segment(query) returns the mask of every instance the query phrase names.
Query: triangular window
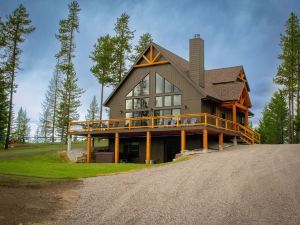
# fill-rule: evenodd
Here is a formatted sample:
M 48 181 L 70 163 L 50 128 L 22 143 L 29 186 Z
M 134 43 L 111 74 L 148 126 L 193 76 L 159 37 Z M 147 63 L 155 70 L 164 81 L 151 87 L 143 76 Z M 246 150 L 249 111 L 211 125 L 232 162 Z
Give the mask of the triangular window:
M 140 83 L 135 86 L 133 90 L 132 90 L 125 96 L 127 97 L 138 96 L 142 96 L 149 95 L 149 75 L 147 75 Z

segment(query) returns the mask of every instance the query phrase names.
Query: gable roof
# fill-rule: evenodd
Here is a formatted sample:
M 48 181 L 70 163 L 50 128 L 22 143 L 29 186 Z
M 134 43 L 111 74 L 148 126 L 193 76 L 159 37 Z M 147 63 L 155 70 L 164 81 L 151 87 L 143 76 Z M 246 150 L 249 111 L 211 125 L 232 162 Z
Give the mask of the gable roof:
M 105 107 L 110 100 L 117 91 L 122 85 L 128 77 L 134 68 L 134 64 L 135 65 L 141 60 L 143 56 L 149 49 L 151 45 L 155 47 L 168 61 L 190 84 L 193 88 L 206 97 L 210 97 L 217 100 L 223 101 L 238 100 L 242 92 L 244 86 L 242 81 L 239 81 L 238 77 L 242 72 L 246 78 L 244 71 L 243 66 L 238 66 L 223 68 L 213 69 L 209 70 L 205 70 L 205 88 L 200 87 L 193 82 L 189 76 L 189 62 L 183 58 L 164 48 L 157 44 L 152 42 L 148 46 L 144 51 L 137 59 L 130 69 L 118 85 L 106 100 L 104 103 Z M 246 85 L 248 90 L 250 90 L 247 80 L 246 81 Z

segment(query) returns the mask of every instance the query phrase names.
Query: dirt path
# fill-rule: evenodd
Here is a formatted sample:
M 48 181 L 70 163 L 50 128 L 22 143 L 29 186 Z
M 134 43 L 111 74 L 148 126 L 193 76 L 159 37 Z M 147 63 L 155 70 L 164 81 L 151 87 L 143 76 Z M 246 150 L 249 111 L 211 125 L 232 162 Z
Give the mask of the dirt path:
M 72 208 L 78 199 L 78 190 L 81 182 L 77 181 L 72 181 L 38 185 L 37 184 L 31 185 L 21 186 L 17 184 L 15 186 L 10 180 L 8 186 L 4 186 L 3 182 L 1 182 L 0 189 L 0 224 L 3 225 L 56 225 L 62 224 L 65 218 L 68 217 Z M 1 175 L 0 180 L 7 179 L 2 177 L 6 175 Z
M 132 173 L 86 179 L 80 191 L 81 195 L 75 209 L 72 213 L 71 219 L 64 224 L 70 225 L 93 224 L 210 224 L 265 224 L 279 225 L 299 224 L 300 218 L 300 145 L 257 145 L 253 146 L 239 146 L 234 150 L 201 155 L 190 160 L 176 164 Z

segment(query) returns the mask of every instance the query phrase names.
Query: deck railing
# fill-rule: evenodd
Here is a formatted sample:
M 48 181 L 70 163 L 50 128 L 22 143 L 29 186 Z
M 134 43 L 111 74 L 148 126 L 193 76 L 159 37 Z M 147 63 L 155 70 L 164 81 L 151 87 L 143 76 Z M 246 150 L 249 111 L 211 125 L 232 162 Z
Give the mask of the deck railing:
M 240 124 L 235 124 L 233 121 L 224 119 L 211 114 L 203 113 L 198 114 L 183 114 L 179 115 L 159 116 L 155 116 L 132 118 L 111 119 L 107 120 L 84 121 L 72 122 L 69 123 L 69 129 L 70 133 L 79 132 L 105 131 L 128 130 L 144 129 L 153 128 L 162 128 L 185 127 L 194 127 L 198 126 L 211 127 L 222 130 L 235 132 L 241 135 L 248 141 L 252 143 L 260 143 L 260 135 L 251 129 L 244 126 Z

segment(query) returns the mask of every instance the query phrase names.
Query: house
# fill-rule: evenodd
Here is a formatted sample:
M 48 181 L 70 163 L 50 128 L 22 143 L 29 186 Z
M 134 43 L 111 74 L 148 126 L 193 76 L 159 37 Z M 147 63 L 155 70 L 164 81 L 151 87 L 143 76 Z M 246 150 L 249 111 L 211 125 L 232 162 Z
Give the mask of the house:
M 206 151 L 211 143 L 217 142 L 221 151 L 225 140 L 232 140 L 236 144 L 238 139 L 247 144 L 259 143 L 260 136 L 248 127 L 248 117 L 252 115 L 249 110 L 252 106 L 249 93 L 250 89 L 245 72 L 242 66 L 205 70 L 204 61 L 204 41 L 197 35 L 189 41 L 189 62 L 155 43 L 151 43 L 137 60 L 126 75 L 104 103 L 110 110 L 110 120 L 70 122 L 69 139 L 73 135 L 87 136 L 88 140 L 87 149 L 87 162 L 91 161 L 91 138 L 96 137 L 109 139 L 109 150 L 111 157 L 108 161 L 113 160 L 117 163 L 121 161 L 130 162 L 147 162 L 154 161 L 158 163 L 171 161 L 177 153 L 200 148 Z

